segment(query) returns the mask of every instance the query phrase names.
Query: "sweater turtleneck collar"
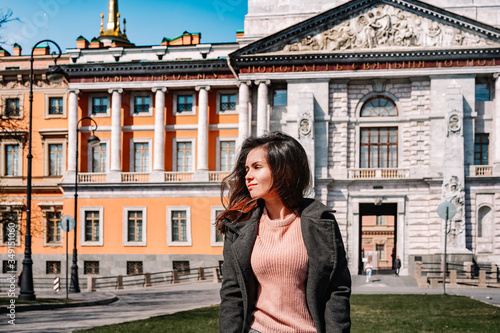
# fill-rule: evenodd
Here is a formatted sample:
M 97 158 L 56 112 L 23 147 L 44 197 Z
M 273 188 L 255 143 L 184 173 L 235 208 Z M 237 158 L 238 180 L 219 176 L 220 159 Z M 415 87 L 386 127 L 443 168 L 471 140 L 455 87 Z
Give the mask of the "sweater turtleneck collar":
M 267 209 L 264 206 L 263 213 L 261 219 L 261 221 L 272 227 L 284 227 L 290 225 L 297 217 L 296 213 L 294 212 L 293 212 L 288 216 L 284 219 L 275 219 L 273 220 L 269 217 Z

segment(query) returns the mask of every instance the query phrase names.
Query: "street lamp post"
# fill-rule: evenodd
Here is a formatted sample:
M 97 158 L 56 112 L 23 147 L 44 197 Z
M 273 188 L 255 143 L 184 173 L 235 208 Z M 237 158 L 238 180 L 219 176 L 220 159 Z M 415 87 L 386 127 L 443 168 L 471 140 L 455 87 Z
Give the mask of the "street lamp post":
M 95 126 L 93 130 L 92 129 L 92 134 L 87 141 L 88 145 L 92 147 L 97 147 L 100 143 L 100 139 L 93 134 L 97 129 L 97 124 L 93 118 L 89 117 L 83 117 L 77 122 L 76 129 L 76 140 L 75 159 L 76 163 L 75 172 L 75 181 L 74 204 L 74 218 L 75 222 L 74 235 L 74 245 L 72 262 L 71 273 L 71 282 L 69 291 L 75 293 L 80 293 L 78 273 L 77 252 L 77 224 L 78 182 L 78 173 L 79 169 L 78 164 L 79 140 L 79 130 L 78 126 L 82 120 L 91 120 Z
M 33 75 L 34 52 L 36 47 L 40 44 L 45 42 L 54 44 L 58 50 L 58 54 L 55 55 L 54 62 L 54 66 L 47 71 L 47 79 L 52 82 L 57 83 L 61 82 L 66 76 L 64 72 L 57 64 L 57 59 L 63 54 L 58 44 L 51 40 L 46 39 L 38 42 L 33 46 L 30 59 L 30 80 L 29 103 L 29 118 L 28 141 L 27 170 L 27 197 L 26 220 L 25 249 L 25 257 L 24 255 L 20 292 L 19 299 L 26 300 L 35 300 L 36 296 L 34 292 L 33 275 L 33 265 L 31 247 L 31 204 L 32 182 L 32 125 L 33 91 Z

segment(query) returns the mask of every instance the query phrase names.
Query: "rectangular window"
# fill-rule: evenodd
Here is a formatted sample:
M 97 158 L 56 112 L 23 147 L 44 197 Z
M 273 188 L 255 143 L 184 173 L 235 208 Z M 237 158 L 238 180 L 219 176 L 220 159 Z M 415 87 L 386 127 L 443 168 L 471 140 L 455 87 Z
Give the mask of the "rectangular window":
M 275 89 L 273 92 L 273 106 L 287 106 L 287 90 L 285 89 Z
M 179 275 L 189 275 L 190 273 L 190 265 L 189 261 L 173 261 L 173 269 L 178 271 Z
M 149 112 L 150 104 L 150 98 L 146 96 L 136 96 L 134 99 L 134 113 L 138 113 Z
M 99 261 L 84 261 L 84 274 L 91 274 L 89 275 L 99 274 Z
M 180 112 L 188 111 L 192 111 L 193 105 L 193 96 L 191 95 L 177 95 L 177 112 L 182 113 Z
M 149 144 L 147 143 L 134 143 L 134 172 L 149 172 Z
M 385 253 L 384 244 L 376 244 L 376 248 L 377 254 L 379 260 L 385 260 Z
M 7 274 L 11 272 L 17 272 L 17 261 L 15 260 L 4 260 L 2 263 L 2 274 Z
M 223 243 L 224 239 L 224 237 L 221 233 L 216 230 L 215 231 L 215 242 L 218 243 Z M 219 216 L 223 211 L 224 210 L 216 210 L 216 216 Z
M 489 85 L 486 83 L 476 83 L 475 88 L 475 100 L 478 101 L 490 101 L 490 94 Z
M 107 144 L 105 143 L 99 143 L 101 144 L 95 147 L 92 147 L 92 172 L 99 173 L 103 173 L 107 172 L 106 168 L 107 154 Z
M 175 242 L 186 242 L 187 240 L 187 218 L 186 211 L 174 211 L 176 210 L 172 211 L 172 241 Z
M 221 94 L 220 97 L 220 111 L 232 111 L 236 110 L 236 94 Z
M 61 262 L 59 261 L 46 261 L 46 274 L 60 274 L 61 272 Z
M 475 135 L 474 150 L 474 165 L 488 165 L 489 161 L 488 153 L 489 149 L 489 134 L 485 133 L 478 133 Z
M 143 262 L 141 261 L 127 261 L 127 275 L 132 275 L 143 274 Z
M 190 142 L 177 142 L 177 171 L 184 172 L 191 172 L 192 170 L 192 143 Z
M 398 164 L 398 128 L 365 128 L 361 130 L 360 165 L 361 168 L 397 168 Z
M 63 145 L 61 144 L 49 144 L 49 175 L 52 176 L 58 176 L 63 174 Z
M 100 238 L 99 232 L 100 230 L 99 226 L 100 222 L 99 211 L 86 211 L 85 214 L 85 236 L 84 240 L 90 242 L 98 242 Z
M 52 115 L 59 115 L 63 114 L 63 98 L 61 97 L 53 97 L 49 98 L 49 114 Z
M 10 145 L 5 145 L 5 175 L 8 176 L 19 176 L 19 145 L 15 144 L 8 144 Z
M 92 113 L 95 114 L 103 114 L 107 113 L 108 105 L 108 98 L 106 97 L 93 97 L 92 100 Z
M 6 104 L 5 109 L 5 114 L 3 114 L 7 117 L 19 117 L 20 115 L 20 102 L 19 98 L 7 98 L 5 101 Z
M 61 212 L 47 212 L 46 217 L 47 215 L 47 227 L 46 242 L 49 243 L 60 243 L 61 241 Z
M 142 232 L 143 228 L 143 211 L 128 211 L 127 224 L 127 242 L 142 242 L 143 236 Z
M 17 243 L 18 239 L 19 223 L 19 213 L 16 211 L 12 211 L 3 213 L 2 221 L 3 237 L 3 243 L 8 244 L 6 243 L 13 242 Z
M 220 141 L 220 171 L 230 171 L 231 169 L 234 164 L 235 154 L 235 142 L 233 141 Z

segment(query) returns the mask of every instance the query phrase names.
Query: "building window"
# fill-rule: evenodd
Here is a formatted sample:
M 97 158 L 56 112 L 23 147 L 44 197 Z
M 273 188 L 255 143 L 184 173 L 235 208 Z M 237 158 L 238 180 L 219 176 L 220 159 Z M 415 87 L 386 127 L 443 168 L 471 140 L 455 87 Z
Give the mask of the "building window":
M 176 161 L 177 163 L 176 167 L 176 171 L 183 172 L 190 172 L 193 170 L 192 167 L 192 143 L 190 142 L 177 142 L 177 148 L 176 146 L 177 153 L 177 157 Z
M 3 245 L 7 245 L 13 242 L 18 246 L 20 244 L 19 240 L 20 240 L 19 234 L 20 230 L 19 229 L 20 225 L 19 221 L 21 214 L 21 210 L 10 210 L 6 211 L 2 211 L 0 217 L 2 236 L 0 240 L 2 241 Z
M 220 108 L 219 110 L 223 112 L 226 111 L 235 111 L 236 109 L 236 94 L 220 94 Z
M 273 106 L 287 106 L 287 90 L 285 89 L 277 89 L 273 90 Z
M 101 144 L 95 147 L 91 147 L 92 165 L 92 172 L 99 173 L 103 173 L 107 172 L 107 167 L 106 169 L 107 161 L 107 144 L 105 143 L 99 143 Z
M 49 244 L 57 244 L 61 243 L 61 212 L 47 212 L 46 215 L 47 221 L 46 242 Z
M 186 112 L 184 111 L 189 111 L 189 112 L 193 111 L 193 95 L 177 95 L 177 107 L 176 111 L 179 113 Z
M 476 83 L 475 86 L 475 101 L 490 101 L 490 93 L 489 84 L 485 83 Z
M 149 145 L 150 144 L 142 142 L 144 143 L 134 143 L 134 166 L 133 171 L 136 172 L 149 172 Z
M 143 274 L 143 262 L 141 261 L 127 261 L 127 275 L 134 275 Z
M 17 261 L 15 260 L 3 260 L 2 265 L 2 274 L 7 274 L 11 272 L 17 272 Z
M 99 261 L 84 261 L 84 274 L 94 275 L 99 274 Z
M 474 165 L 488 165 L 489 160 L 488 156 L 489 144 L 489 134 L 485 133 L 480 133 L 482 134 L 477 133 L 475 136 L 474 149 L 475 149 L 474 156 Z
M 385 260 L 385 248 L 384 244 L 376 244 L 376 249 L 378 260 Z
M 224 211 L 224 207 L 212 207 L 211 210 L 211 246 L 223 246 L 224 236 L 217 230 L 216 225 L 216 218 Z
M 235 156 L 235 141 L 220 141 L 220 171 L 231 171 L 232 168 L 234 164 Z
M 146 96 L 136 96 L 134 99 L 134 113 L 145 113 L 149 112 L 150 108 L 150 97 Z
M 394 102 L 388 98 L 381 96 L 377 96 L 372 98 L 365 102 L 361 111 L 361 117 L 377 117 L 396 116 L 398 115 L 398 111 Z
M 99 211 L 86 211 L 85 214 L 85 218 L 84 222 L 85 226 L 85 241 L 88 242 L 99 242 L 100 238 L 100 216 Z
M 398 128 L 362 128 L 361 133 L 360 162 L 360 168 L 397 168 L 398 162 Z
M 173 261 L 172 266 L 173 264 L 173 270 L 176 270 L 179 274 L 180 275 L 189 275 L 190 273 L 190 265 L 189 261 Z
M 168 224 L 167 229 L 167 245 L 176 246 L 192 246 L 191 235 L 191 224 L 190 207 L 167 207 L 167 220 Z
M 46 261 L 46 274 L 60 274 L 61 272 L 61 262 L 59 261 Z
M 63 113 L 63 98 L 61 97 L 52 97 L 50 98 L 49 99 L 49 115 L 62 115 Z
M 146 239 L 147 213 L 146 207 L 125 207 L 123 215 L 123 242 L 125 246 L 146 246 Z
M 63 145 L 61 144 L 50 144 L 48 145 L 49 149 L 49 175 L 52 176 L 59 176 L 63 174 Z
M 4 146 L 5 148 L 5 176 L 19 176 L 19 159 L 20 161 L 19 154 L 20 150 L 18 144 L 8 144 Z
M 108 109 L 108 98 L 106 97 L 93 97 L 92 100 L 92 114 L 106 114 Z
M 8 98 L 5 100 L 6 106 L 5 104 L 4 115 L 7 118 L 13 118 L 20 117 L 21 113 L 20 112 L 20 102 L 19 98 Z

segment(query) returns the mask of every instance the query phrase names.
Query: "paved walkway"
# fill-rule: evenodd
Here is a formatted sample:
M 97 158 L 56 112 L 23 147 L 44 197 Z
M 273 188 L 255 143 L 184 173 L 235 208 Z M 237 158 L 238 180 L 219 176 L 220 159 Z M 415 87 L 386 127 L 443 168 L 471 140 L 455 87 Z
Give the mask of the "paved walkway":
M 154 286 L 153 287 L 89 293 L 70 294 L 71 299 L 89 302 L 93 302 L 113 299 L 116 295 L 118 300 L 108 305 L 37 311 L 16 312 L 16 326 L 8 325 L 6 315 L 2 314 L 3 319 L 0 323 L 0 332 L 33 333 L 60 333 L 71 332 L 77 329 L 85 329 L 94 327 L 131 321 L 219 304 L 220 300 L 219 295 L 220 284 L 209 282 Z M 443 294 L 443 289 L 418 288 L 414 279 L 409 277 L 396 277 L 392 275 L 374 275 L 369 283 L 365 283 L 365 276 L 359 276 L 353 275 L 353 294 Z M 482 288 L 468 288 L 452 289 L 446 288 L 447 294 L 468 296 L 500 307 L 500 289 Z M 38 298 L 58 297 L 65 298 L 65 292 L 55 295 L 51 292 L 35 291 Z

